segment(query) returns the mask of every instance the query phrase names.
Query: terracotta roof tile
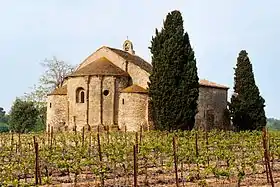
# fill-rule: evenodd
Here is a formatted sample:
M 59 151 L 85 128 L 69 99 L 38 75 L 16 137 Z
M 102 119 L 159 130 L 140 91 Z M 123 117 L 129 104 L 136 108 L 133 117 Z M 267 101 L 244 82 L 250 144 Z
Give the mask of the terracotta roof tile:
M 84 67 L 80 69 L 79 69 L 67 77 L 85 76 L 92 75 L 99 75 L 118 76 L 129 76 L 129 74 L 118 67 L 108 60 L 107 58 L 103 57 L 101 58 L 96 60 L 92 62 Z
M 118 49 L 107 47 L 107 48 L 111 50 L 126 60 L 133 63 L 143 69 L 149 73 L 153 72 L 152 71 L 152 65 L 147 62 L 143 59 L 136 55 L 133 55 L 125 51 Z
M 200 86 L 209 87 L 217 88 L 222 89 L 229 89 L 229 87 L 222 85 L 209 81 L 205 79 L 201 79 L 203 80 L 199 80 L 199 82 Z
M 67 85 L 65 85 L 61 87 L 55 89 L 49 94 L 47 95 L 67 95 Z
M 148 93 L 148 90 L 144 89 L 144 88 L 139 86 L 135 84 L 133 84 L 133 85 L 126 88 L 121 91 L 123 93 Z

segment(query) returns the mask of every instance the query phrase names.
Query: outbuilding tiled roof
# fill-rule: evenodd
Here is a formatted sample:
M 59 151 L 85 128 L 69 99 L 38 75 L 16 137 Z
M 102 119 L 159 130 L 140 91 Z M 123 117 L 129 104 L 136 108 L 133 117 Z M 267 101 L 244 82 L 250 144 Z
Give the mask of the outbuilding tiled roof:
M 229 87 L 219 84 L 209 81 L 205 79 L 201 79 L 203 80 L 199 80 L 199 82 L 200 86 L 209 87 L 217 88 L 222 89 L 229 89 Z
M 55 89 L 49 94 L 47 95 L 67 95 L 67 85 L 65 85 L 61 87 Z
M 147 90 L 142 87 L 135 84 L 132 85 L 126 88 L 121 91 L 123 93 L 148 93 L 148 90 Z
M 120 56 L 129 62 L 133 63 L 143 69 L 149 73 L 153 72 L 152 71 L 152 65 L 150 64 L 140 57 L 136 55 L 128 53 L 128 52 L 118 49 L 107 47 L 108 49 L 112 50 L 112 51 Z
M 94 61 L 82 68 L 75 71 L 75 72 L 68 76 L 69 77 L 85 76 L 92 75 L 99 75 L 118 76 L 129 76 L 129 74 L 120 68 L 115 65 L 105 57 L 103 57 Z

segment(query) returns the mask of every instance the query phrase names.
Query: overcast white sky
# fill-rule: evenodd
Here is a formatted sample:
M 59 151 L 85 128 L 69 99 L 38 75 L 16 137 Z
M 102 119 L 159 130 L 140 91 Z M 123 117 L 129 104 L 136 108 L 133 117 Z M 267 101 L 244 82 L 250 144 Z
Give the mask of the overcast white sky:
M 27 0 L 23 1 L 15 0 L 0 0 L 0 21 L 1 25 L 0 34 L 0 64 L 1 86 L 0 105 L 9 110 L 12 103 L 17 96 L 22 96 L 33 84 L 37 83 L 39 76 L 43 71 L 40 63 L 46 58 L 51 58 L 54 54 L 58 58 L 73 64 L 78 64 L 98 48 L 103 45 L 120 48 L 127 36 L 133 42 L 136 53 L 150 62 L 150 52 L 148 48 L 156 27 L 160 28 L 167 13 L 175 9 L 182 11 L 185 24 L 185 28 L 188 33 L 196 55 L 200 78 L 205 78 L 218 83 L 233 87 L 233 68 L 236 63 L 237 56 L 240 50 L 246 49 L 252 61 L 256 80 L 262 94 L 266 101 L 266 111 L 268 117 L 280 117 L 279 110 L 280 100 L 278 94 L 280 90 L 278 81 L 280 81 L 279 74 L 280 34 L 280 1 L 274 0 L 261 1 L 251 0 L 188 0 L 158 1 L 143 0 L 139 1 L 123 0 L 85 0 L 81 1 L 71 0 L 51 0 L 45 1 Z

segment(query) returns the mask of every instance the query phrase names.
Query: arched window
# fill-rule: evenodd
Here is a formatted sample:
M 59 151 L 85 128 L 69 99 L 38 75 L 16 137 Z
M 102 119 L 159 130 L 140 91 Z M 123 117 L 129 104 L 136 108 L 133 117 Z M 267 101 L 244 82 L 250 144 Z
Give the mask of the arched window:
M 77 88 L 76 93 L 76 103 L 84 103 L 85 101 L 85 92 L 83 88 L 82 87 L 78 87 L 80 88 Z

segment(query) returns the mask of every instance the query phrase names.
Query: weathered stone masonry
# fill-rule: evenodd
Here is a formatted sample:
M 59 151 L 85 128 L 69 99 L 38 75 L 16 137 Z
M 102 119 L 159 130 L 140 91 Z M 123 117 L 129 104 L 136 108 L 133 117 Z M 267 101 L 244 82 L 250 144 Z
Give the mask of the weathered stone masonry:
M 205 80 L 201 80 L 200 83 L 199 93 L 198 104 L 198 112 L 196 116 L 196 127 L 198 128 L 207 129 L 209 130 L 213 128 L 225 129 L 229 128 L 229 126 L 224 119 L 226 114 L 225 113 L 227 109 L 227 92 L 228 88 L 221 85 L 217 85 L 217 84 L 211 86 L 210 82 Z
M 126 127 L 127 131 L 139 131 L 141 126 L 145 129 L 152 129 L 151 123 L 149 119 L 148 100 L 148 95 L 147 91 L 149 76 L 152 70 L 152 66 L 134 53 L 132 42 L 126 40 L 123 46 L 123 50 L 116 49 L 108 47 L 102 47 L 92 54 L 81 63 L 74 73 L 68 76 L 65 80 L 63 87 L 56 89 L 48 95 L 47 122 L 47 126 L 51 126 L 56 130 L 72 130 L 75 126 L 79 131 L 84 127 L 90 127 L 94 128 L 100 125 L 122 130 Z M 224 112 L 227 107 L 227 87 L 211 82 L 204 80 L 200 80 L 200 88 L 198 104 L 198 113 L 196 117 L 196 127 L 209 129 L 215 127 L 222 128 L 226 127 L 224 120 Z

